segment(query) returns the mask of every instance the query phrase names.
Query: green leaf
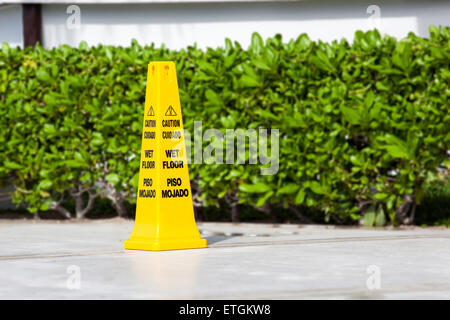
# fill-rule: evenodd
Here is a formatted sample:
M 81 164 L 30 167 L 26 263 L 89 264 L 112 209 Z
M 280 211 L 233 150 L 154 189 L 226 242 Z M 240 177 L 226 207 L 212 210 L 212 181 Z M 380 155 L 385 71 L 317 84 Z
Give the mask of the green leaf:
M 383 136 L 378 138 L 379 141 L 387 143 L 380 148 L 384 148 L 392 157 L 397 158 L 401 158 L 406 159 L 410 158 L 410 156 L 407 143 L 406 142 L 391 134 L 387 134 Z
M 47 134 L 52 135 L 56 133 L 56 130 L 54 125 L 52 124 L 44 124 L 44 126 L 43 131 Z
M 263 196 L 259 198 L 256 204 L 257 207 L 260 207 L 264 205 L 267 201 L 274 193 L 273 191 L 269 191 L 268 193 Z
M 36 77 L 40 80 L 45 82 L 48 83 L 52 82 L 52 78 L 50 77 L 49 73 L 42 69 L 38 69 L 38 71 L 36 73 Z
M 67 167 L 74 168 L 79 168 L 84 167 L 85 164 L 81 161 L 77 160 L 68 160 L 64 161 L 64 163 Z
M 259 54 L 264 46 L 264 42 L 260 35 L 256 32 L 255 31 L 252 35 L 251 42 L 250 50 L 255 54 Z
M 91 143 L 91 146 L 95 147 L 103 145 L 105 141 L 101 133 L 99 132 L 94 132 L 93 134 L 93 138 L 90 143 Z
M 130 181 L 130 183 L 134 188 L 138 188 L 139 180 L 139 172 L 137 172 Z
M 367 109 L 371 107 L 374 101 L 375 97 L 374 92 L 371 90 L 370 89 L 366 95 L 364 102 L 365 106 Z
M 210 103 L 217 106 L 221 106 L 222 105 L 222 101 L 220 97 L 212 90 L 211 89 L 207 89 L 205 92 L 205 96 Z
M 358 110 L 351 108 L 343 106 L 341 106 L 340 109 L 341 110 L 343 114 L 345 119 L 349 122 L 355 125 L 357 125 L 361 123 L 362 117 L 361 112 Z
M 107 57 L 109 61 L 113 61 L 113 56 L 111 50 L 107 47 L 105 50 L 106 57 Z
M 428 29 L 430 36 L 430 38 L 435 39 L 437 38 L 440 32 L 439 33 L 439 28 L 435 27 L 437 26 L 429 25 Z
M 39 208 L 39 210 L 43 212 L 49 210 L 50 208 L 50 203 L 46 201 L 44 203 L 43 202 Z
M 20 164 L 7 160 L 4 161 L 4 166 L 8 169 L 20 169 L 23 167 Z
M 10 47 L 8 43 L 6 42 L 2 42 L 2 49 L 3 55 L 4 53 L 6 57 L 7 56 L 9 55 Z
M 269 71 L 271 70 L 269 66 L 263 61 L 259 59 L 253 59 L 252 62 L 255 66 L 261 69 Z
M 389 146 L 385 146 L 385 148 L 390 155 L 395 158 L 399 158 L 408 159 L 408 150 L 405 148 L 401 146 L 397 145 L 391 145 Z
M 78 47 L 80 51 L 84 51 L 88 49 L 89 47 L 86 41 L 84 41 L 84 40 L 80 42 Z
M 298 190 L 299 186 L 299 185 L 291 183 L 284 186 L 278 190 L 278 194 L 292 194 L 296 192 Z
M 367 210 L 364 215 L 364 223 L 366 227 L 371 227 L 374 225 L 375 221 L 375 206 L 373 205 L 367 209 Z
M 260 86 L 260 85 L 259 81 L 247 75 L 243 75 L 240 79 L 240 84 L 244 87 L 256 87 Z
M 386 219 L 384 211 L 382 206 L 380 205 L 379 205 L 377 210 L 376 213 L 375 221 L 374 222 L 376 226 L 384 226 L 386 223 Z
M 43 180 L 39 183 L 38 188 L 47 190 L 51 188 L 53 184 L 51 180 Z
M 255 111 L 255 113 L 266 119 L 270 120 L 274 120 L 275 121 L 279 120 L 279 117 L 276 116 L 272 113 L 271 112 L 264 109 L 259 109 Z
M 305 193 L 304 189 L 300 189 L 296 196 L 295 201 L 295 203 L 296 205 L 301 204 L 304 202 L 305 197 Z
M 322 188 L 319 182 L 315 181 L 311 181 L 310 185 L 309 186 L 312 191 L 317 194 L 322 194 L 324 193 Z
M 121 180 L 119 175 L 115 173 L 111 173 L 109 174 L 105 177 L 107 181 L 115 185 L 117 185 L 120 181 Z
M 310 58 L 311 62 L 317 67 L 325 71 L 330 71 L 334 72 L 336 70 L 332 63 L 330 61 L 326 53 L 320 50 L 315 51 L 316 56 L 312 55 Z
M 412 52 L 410 44 L 406 42 L 400 42 L 394 51 L 392 58 L 393 63 L 401 69 L 406 72 L 408 72 L 412 64 Z
M 373 198 L 378 200 L 382 200 L 386 199 L 389 195 L 390 194 L 382 193 L 375 193 L 373 196 Z
M 252 184 L 241 184 L 239 187 L 240 190 L 244 192 L 251 193 L 263 193 L 267 192 L 272 191 L 272 188 L 269 186 L 263 183 L 259 182 L 260 183 Z

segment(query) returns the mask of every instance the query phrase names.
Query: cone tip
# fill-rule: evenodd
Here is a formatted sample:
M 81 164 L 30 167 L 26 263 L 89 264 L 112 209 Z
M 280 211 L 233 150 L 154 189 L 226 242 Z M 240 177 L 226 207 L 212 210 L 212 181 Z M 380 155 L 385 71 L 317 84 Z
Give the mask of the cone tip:
M 175 63 L 172 61 L 151 61 L 149 64 L 149 66 L 156 66 L 154 67 L 161 66 L 175 66 Z

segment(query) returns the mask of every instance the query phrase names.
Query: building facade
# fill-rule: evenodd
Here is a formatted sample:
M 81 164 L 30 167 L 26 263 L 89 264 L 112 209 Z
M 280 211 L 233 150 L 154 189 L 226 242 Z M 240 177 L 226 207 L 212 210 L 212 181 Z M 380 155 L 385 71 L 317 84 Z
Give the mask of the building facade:
M 26 32 L 40 27 L 40 42 L 47 48 L 55 47 L 62 44 L 77 46 L 83 39 L 90 45 L 102 44 L 128 46 L 133 38 L 142 44 L 164 45 L 172 49 L 179 49 L 195 43 L 201 48 L 223 46 L 225 37 L 238 41 L 245 47 L 248 46 L 252 32 L 258 31 L 264 38 L 280 33 L 285 40 L 297 37 L 300 33 L 307 33 L 313 40 L 331 41 L 345 38 L 351 41 L 356 30 L 367 30 L 376 27 L 382 32 L 400 38 L 405 37 L 410 31 L 423 36 L 428 36 L 428 25 L 449 25 L 450 17 L 450 0 L 387 0 L 377 1 L 345 0 L 335 1 L 327 0 L 271 1 L 236 0 L 232 1 L 216 0 L 104 0 L 97 1 L 85 0 L 78 1 L 54 0 L 30 0 L 26 1 L 0 0 L 0 42 L 6 41 L 13 46 L 24 46 L 27 40 Z M 25 18 L 27 6 L 38 6 L 39 14 L 36 19 L 41 21 L 41 27 L 30 25 L 30 18 Z

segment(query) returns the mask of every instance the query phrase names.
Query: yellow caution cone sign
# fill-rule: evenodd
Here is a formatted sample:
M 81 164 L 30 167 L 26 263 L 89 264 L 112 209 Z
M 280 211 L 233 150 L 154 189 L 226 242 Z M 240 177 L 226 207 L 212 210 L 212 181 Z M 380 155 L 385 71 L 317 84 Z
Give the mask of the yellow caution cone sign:
M 166 250 L 203 248 L 207 246 L 206 239 L 201 238 L 195 222 L 185 143 L 175 64 L 171 62 L 150 62 L 148 69 L 146 95 L 144 115 L 136 214 L 135 224 L 129 240 L 125 240 L 125 249 L 149 250 Z

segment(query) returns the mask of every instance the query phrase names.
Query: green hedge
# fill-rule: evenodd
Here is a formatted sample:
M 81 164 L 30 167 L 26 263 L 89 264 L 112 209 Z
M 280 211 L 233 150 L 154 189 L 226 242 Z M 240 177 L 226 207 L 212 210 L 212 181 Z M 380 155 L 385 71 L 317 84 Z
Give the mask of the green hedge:
M 272 128 L 280 131 L 280 155 L 279 172 L 275 175 L 260 175 L 260 165 L 191 164 L 190 171 L 196 205 L 217 205 L 220 199 L 229 203 L 235 221 L 239 215 L 239 204 L 250 205 L 269 214 L 286 208 L 307 222 L 309 212 L 323 212 L 325 220 L 356 221 L 365 215 L 365 224 L 411 223 L 416 205 L 421 200 L 425 178 L 443 165 L 440 175 L 447 175 L 449 139 L 450 28 L 430 28 L 429 39 L 412 34 L 400 41 L 388 36 L 381 37 L 377 31 L 356 32 L 353 44 L 344 41 L 328 43 L 311 41 L 306 34 L 284 43 L 279 35 L 264 41 L 255 32 L 248 51 L 227 39 L 224 48 L 201 50 L 193 46 L 177 51 L 140 45 L 134 41 L 128 48 L 105 46 L 88 47 L 84 42 L 76 49 L 64 45 L 50 51 L 41 47 L 20 49 L 3 44 L 0 55 L 0 178 L 3 184 L 15 183 L 14 201 L 26 203 L 30 212 L 53 209 L 69 216 L 66 201 L 74 201 L 76 216 L 83 217 L 92 207 L 96 197 L 109 198 L 120 215 L 125 215 L 124 202 L 135 201 L 137 183 L 147 65 L 151 60 L 172 60 L 176 62 L 185 127 L 192 132 L 194 121 L 203 121 L 203 128 Z

